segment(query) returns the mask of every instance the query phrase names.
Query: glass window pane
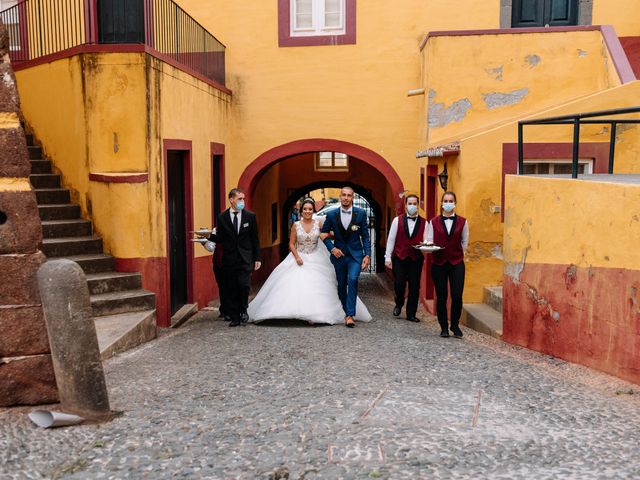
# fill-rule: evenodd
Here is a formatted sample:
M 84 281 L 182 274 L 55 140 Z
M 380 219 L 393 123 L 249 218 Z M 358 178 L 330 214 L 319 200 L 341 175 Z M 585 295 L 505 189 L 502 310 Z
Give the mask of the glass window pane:
M 330 168 L 332 165 L 332 152 L 319 152 L 318 159 L 318 166 L 321 167 L 325 167 Z
M 312 15 L 310 14 L 297 14 L 296 17 L 296 28 L 300 29 L 305 28 L 312 28 L 313 24 Z
M 296 0 L 296 8 L 295 10 L 297 14 L 311 14 L 312 12 L 312 0 Z
M 536 172 L 536 164 L 529 163 L 525 163 L 523 169 L 523 173 L 526 174 L 535 174 Z
M 346 167 L 348 166 L 347 159 L 347 155 L 343 153 L 335 153 L 335 155 L 334 166 L 339 167 Z
M 325 0 L 325 12 L 339 13 L 341 9 L 342 0 Z
M 325 27 L 328 28 L 337 28 L 341 27 L 341 17 L 339 13 L 326 13 L 325 16 Z
M 572 172 L 572 166 L 571 164 L 563 163 L 557 163 L 553 165 L 553 173 L 556 174 L 571 174 Z

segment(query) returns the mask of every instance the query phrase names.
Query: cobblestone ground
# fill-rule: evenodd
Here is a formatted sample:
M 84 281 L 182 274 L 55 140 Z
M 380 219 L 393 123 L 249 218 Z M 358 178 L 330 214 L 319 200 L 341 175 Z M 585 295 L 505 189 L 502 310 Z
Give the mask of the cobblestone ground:
M 204 311 L 180 329 L 138 349 L 108 361 L 105 366 L 113 408 L 123 413 L 110 423 L 45 430 L 33 426 L 25 415 L 28 409 L 0 410 L 0 478 L 213 478 L 277 478 L 276 470 L 292 479 L 385 478 L 478 478 L 587 479 L 640 477 L 640 405 L 638 387 L 589 370 L 502 343 L 466 329 L 464 340 L 440 339 L 433 319 L 416 324 L 391 317 L 392 297 L 378 279 L 364 278 L 363 297 L 376 321 L 351 330 L 340 326 L 310 326 L 290 322 L 230 328 L 211 311 Z

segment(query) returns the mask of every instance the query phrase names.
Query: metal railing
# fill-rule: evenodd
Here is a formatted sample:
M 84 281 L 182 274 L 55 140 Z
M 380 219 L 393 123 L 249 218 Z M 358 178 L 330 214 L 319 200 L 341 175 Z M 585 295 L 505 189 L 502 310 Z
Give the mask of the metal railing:
M 628 114 L 633 114 L 640 113 L 640 107 L 630 107 L 577 114 L 522 121 L 518 121 L 518 172 L 520 175 L 524 174 L 524 125 L 573 125 L 572 177 L 577 179 L 578 175 L 579 161 L 580 129 L 581 125 L 610 125 L 610 139 L 608 173 L 613 174 L 614 169 L 616 134 L 617 136 L 617 125 L 630 124 L 640 124 L 640 118 L 599 118 L 602 117 L 609 117 Z
M 23 0 L 16 5 L 0 12 L 0 18 L 7 28 L 10 36 L 10 60 L 16 65 L 84 45 L 97 44 L 142 44 L 162 59 L 175 61 L 193 71 L 221 85 L 225 84 L 225 46 L 172 0 Z

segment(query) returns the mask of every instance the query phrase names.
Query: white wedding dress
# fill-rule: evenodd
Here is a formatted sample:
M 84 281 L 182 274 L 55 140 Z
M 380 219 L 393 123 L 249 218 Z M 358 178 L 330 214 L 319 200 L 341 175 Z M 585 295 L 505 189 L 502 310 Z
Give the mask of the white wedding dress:
M 268 319 L 298 319 L 312 323 L 343 324 L 345 314 L 338 296 L 336 275 L 329 258 L 329 253 L 323 243 L 319 241 L 320 231 L 320 221 L 315 219 L 310 233 L 305 232 L 300 221 L 296 222 L 297 250 L 304 264 L 300 267 L 291 253 L 276 267 L 248 307 L 249 322 L 258 322 Z M 355 320 L 367 322 L 372 318 L 365 305 L 358 297 Z

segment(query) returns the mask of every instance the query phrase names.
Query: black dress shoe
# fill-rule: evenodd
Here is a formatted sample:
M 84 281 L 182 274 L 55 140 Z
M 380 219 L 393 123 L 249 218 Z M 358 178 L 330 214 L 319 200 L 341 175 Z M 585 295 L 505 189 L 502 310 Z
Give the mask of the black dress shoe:
M 448 331 L 446 330 L 442 330 L 440 333 L 440 337 L 447 338 L 450 336 Z
M 460 329 L 456 327 L 457 328 L 452 328 L 452 330 L 454 338 L 458 338 L 459 339 L 463 337 L 463 333 Z
M 247 313 L 246 312 L 241 314 L 240 319 L 242 323 L 246 323 L 249 319 L 249 317 Z
M 394 317 L 398 317 L 400 315 L 401 311 L 401 307 L 398 307 L 396 306 L 393 311 L 393 315 Z
M 224 316 L 224 321 L 231 321 L 231 317 L 227 315 Z
M 407 319 L 408 321 L 415 322 L 420 322 L 420 319 L 415 316 L 408 316 Z
M 233 319 L 229 325 L 229 327 L 236 327 L 241 325 L 241 321 L 238 319 Z

